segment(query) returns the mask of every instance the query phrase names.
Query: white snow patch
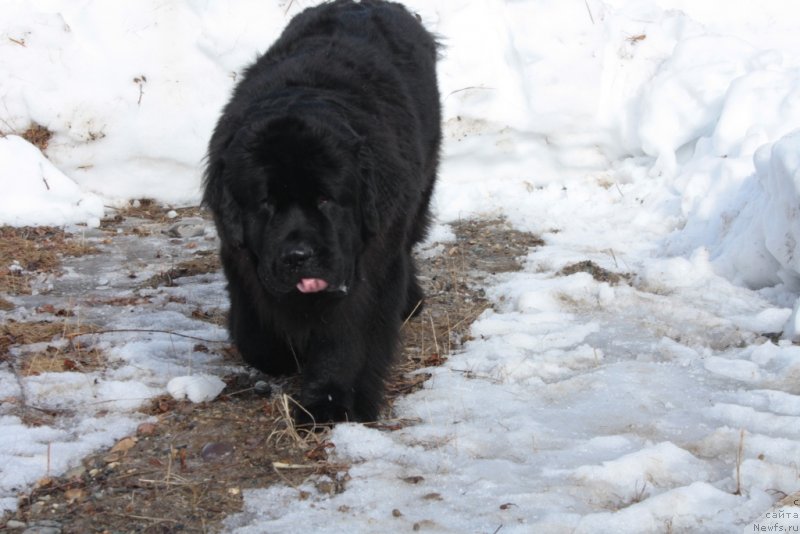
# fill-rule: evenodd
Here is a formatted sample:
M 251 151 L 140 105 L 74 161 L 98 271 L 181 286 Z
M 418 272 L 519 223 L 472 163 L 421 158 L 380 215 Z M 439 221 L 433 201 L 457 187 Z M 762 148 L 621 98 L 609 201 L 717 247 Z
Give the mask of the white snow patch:
M 183 400 L 188 398 L 192 402 L 197 403 L 213 401 L 221 392 L 225 386 L 225 382 L 217 376 L 211 375 L 192 375 L 175 377 L 168 382 L 166 388 L 170 395 L 177 400 Z

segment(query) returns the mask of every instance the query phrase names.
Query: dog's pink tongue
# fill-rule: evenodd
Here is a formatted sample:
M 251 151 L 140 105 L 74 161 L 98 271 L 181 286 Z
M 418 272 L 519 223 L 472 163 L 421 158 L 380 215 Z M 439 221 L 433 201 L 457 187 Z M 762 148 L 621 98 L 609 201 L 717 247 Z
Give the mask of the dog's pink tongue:
M 325 280 L 313 278 L 306 278 L 300 280 L 296 287 L 302 293 L 314 293 L 319 292 L 324 290 L 328 287 L 328 283 Z

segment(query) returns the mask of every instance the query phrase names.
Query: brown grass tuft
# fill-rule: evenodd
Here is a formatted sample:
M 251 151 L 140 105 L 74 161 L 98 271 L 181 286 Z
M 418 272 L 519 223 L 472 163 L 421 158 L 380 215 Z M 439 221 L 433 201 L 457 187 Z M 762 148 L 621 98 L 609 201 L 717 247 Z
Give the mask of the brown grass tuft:
M 63 230 L 53 227 L 20 227 L 0 226 L 0 257 L 4 260 L 0 267 L 0 293 L 19 294 L 29 294 L 31 273 L 53 273 L 59 271 L 62 256 L 78 256 L 95 253 L 96 249 L 82 242 Z
M 156 288 L 160 286 L 171 287 L 175 285 L 174 280 L 179 278 L 216 272 L 222 267 L 216 254 L 199 254 L 194 258 L 180 263 L 174 267 L 164 272 L 158 274 L 143 282 L 139 287 L 146 288 Z
M 33 122 L 21 135 L 21 137 L 38 148 L 43 152 L 48 148 L 49 142 L 54 134 L 46 127 Z
M 153 199 L 145 198 L 132 201 L 126 206 L 114 210 L 113 215 L 103 219 L 101 222 L 101 228 L 110 228 L 115 227 L 121 223 L 127 218 L 132 218 L 141 219 L 155 223 L 167 223 L 173 220 L 190 217 L 207 217 L 206 213 L 200 206 L 193 206 L 177 208 L 172 208 L 159 203 Z M 173 219 L 169 218 L 167 214 L 174 210 L 178 215 Z M 134 228 L 133 233 L 137 233 Z
M 97 348 L 85 345 L 73 339 L 74 334 L 88 333 L 97 329 L 91 325 L 82 325 L 72 324 L 67 321 L 59 322 L 38 321 L 34 322 L 20 322 L 9 320 L 0 326 L 0 361 L 9 358 L 9 349 L 36 343 L 54 343 L 42 349 L 28 352 L 21 351 L 14 363 L 15 370 L 24 376 L 36 375 L 47 372 L 82 371 L 97 369 L 105 365 L 105 358 Z
M 602 282 L 606 282 L 612 285 L 617 285 L 621 283 L 629 283 L 633 278 L 632 273 L 615 273 L 601 267 L 589 260 L 585 260 L 564 267 L 559 273 L 561 276 L 568 276 L 580 272 L 584 272 L 589 274 L 596 280 Z

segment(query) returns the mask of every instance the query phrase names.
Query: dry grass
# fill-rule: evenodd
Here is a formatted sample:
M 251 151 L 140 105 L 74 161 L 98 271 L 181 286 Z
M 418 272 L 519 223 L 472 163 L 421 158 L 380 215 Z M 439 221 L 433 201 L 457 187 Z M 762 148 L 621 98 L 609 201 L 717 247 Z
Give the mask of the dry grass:
M 18 345 L 23 345 L 51 340 L 58 335 L 63 334 L 64 330 L 64 325 L 57 323 L 44 321 L 30 322 L 20 322 L 9 320 L 0 326 L 0 355 L 3 354 L 7 355 L 11 346 Z
M 66 349 L 53 346 L 48 346 L 45 350 L 21 355 L 20 375 L 29 376 L 52 372 L 87 372 L 104 368 L 107 362 L 104 353 L 96 347 L 83 348 L 79 346 L 71 346 Z
M 74 335 L 87 333 L 97 330 L 92 325 L 78 324 L 68 320 L 52 322 L 48 321 L 22 322 L 9 320 L 0 326 L 0 361 L 9 361 L 16 372 L 22 376 L 38 375 L 47 372 L 82 371 L 95 370 L 103 367 L 106 361 L 101 351 L 95 347 L 83 344 L 74 339 Z M 48 343 L 43 349 L 25 350 L 25 345 Z M 12 358 L 9 351 L 12 347 L 17 347 L 17 356 Z
M 196 257 L 178 264 L 174 267 L 164 272 L 158 274 L 143 282 L 140 287 L 156 288 L 161 286 L 170 287 L 175 286 L 174 281 L 179 278 L 217 272 L 221 267 L 219 259 L 216 254 L 210 254 L 202 253 L 196 255 Z
M 589 260 L 585 260 L 564 267 L 559 273 L 560 275 L 567 276 L 580 272 L 584 272 L 589 274 L 596 280 L 602 282 L 606 282 L 612 285 L 617 285 L 621 283 L 630 283 L 633 278 L 632 273 L 615 273 L 601 267 Z
M 46 274 L 59 272 L 62 256 L 78 256 L 96 253 L 96 249 L 60 229 L 52 227 L 20 227 L 0 226 L 0 258 L 5 259 L 0 266 L 0 293 L 17 294 L 30 294 L 30 279 L 37 274 Z
M 50 141 L 54 133 L 47 128 L 34 122 L 21 134 L 21 137 L 38 148 L 43 152 L 47 149 Z

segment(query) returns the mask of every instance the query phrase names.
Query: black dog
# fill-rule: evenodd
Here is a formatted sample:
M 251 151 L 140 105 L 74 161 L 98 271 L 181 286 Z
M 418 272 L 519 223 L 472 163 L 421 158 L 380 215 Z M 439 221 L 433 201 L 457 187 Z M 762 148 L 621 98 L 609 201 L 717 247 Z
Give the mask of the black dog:
M 210 141 L 203 201 L 213 212 L 221 243 L 221 255 L 231 303 L 229 323 L 230 333 L 245 361 L 265 372 L 279 374 L 302 371 L 303 382 L 298 419 L 309 413 L 318 422 L 376 420 L 382 404 L 386 379 L 397 345 L 402 319 L 417 310 L 422 298 L 411 253 L 412 246 L 424 237 L 429 221 L 429 202 L 436 177 L 440 140 L 440 106 L 435 73 L 436 41 L 402 5 L 376 0 L 339 0 L 305 10 L 294 18 L 273 46 L 248 69 L 223 112 Z

